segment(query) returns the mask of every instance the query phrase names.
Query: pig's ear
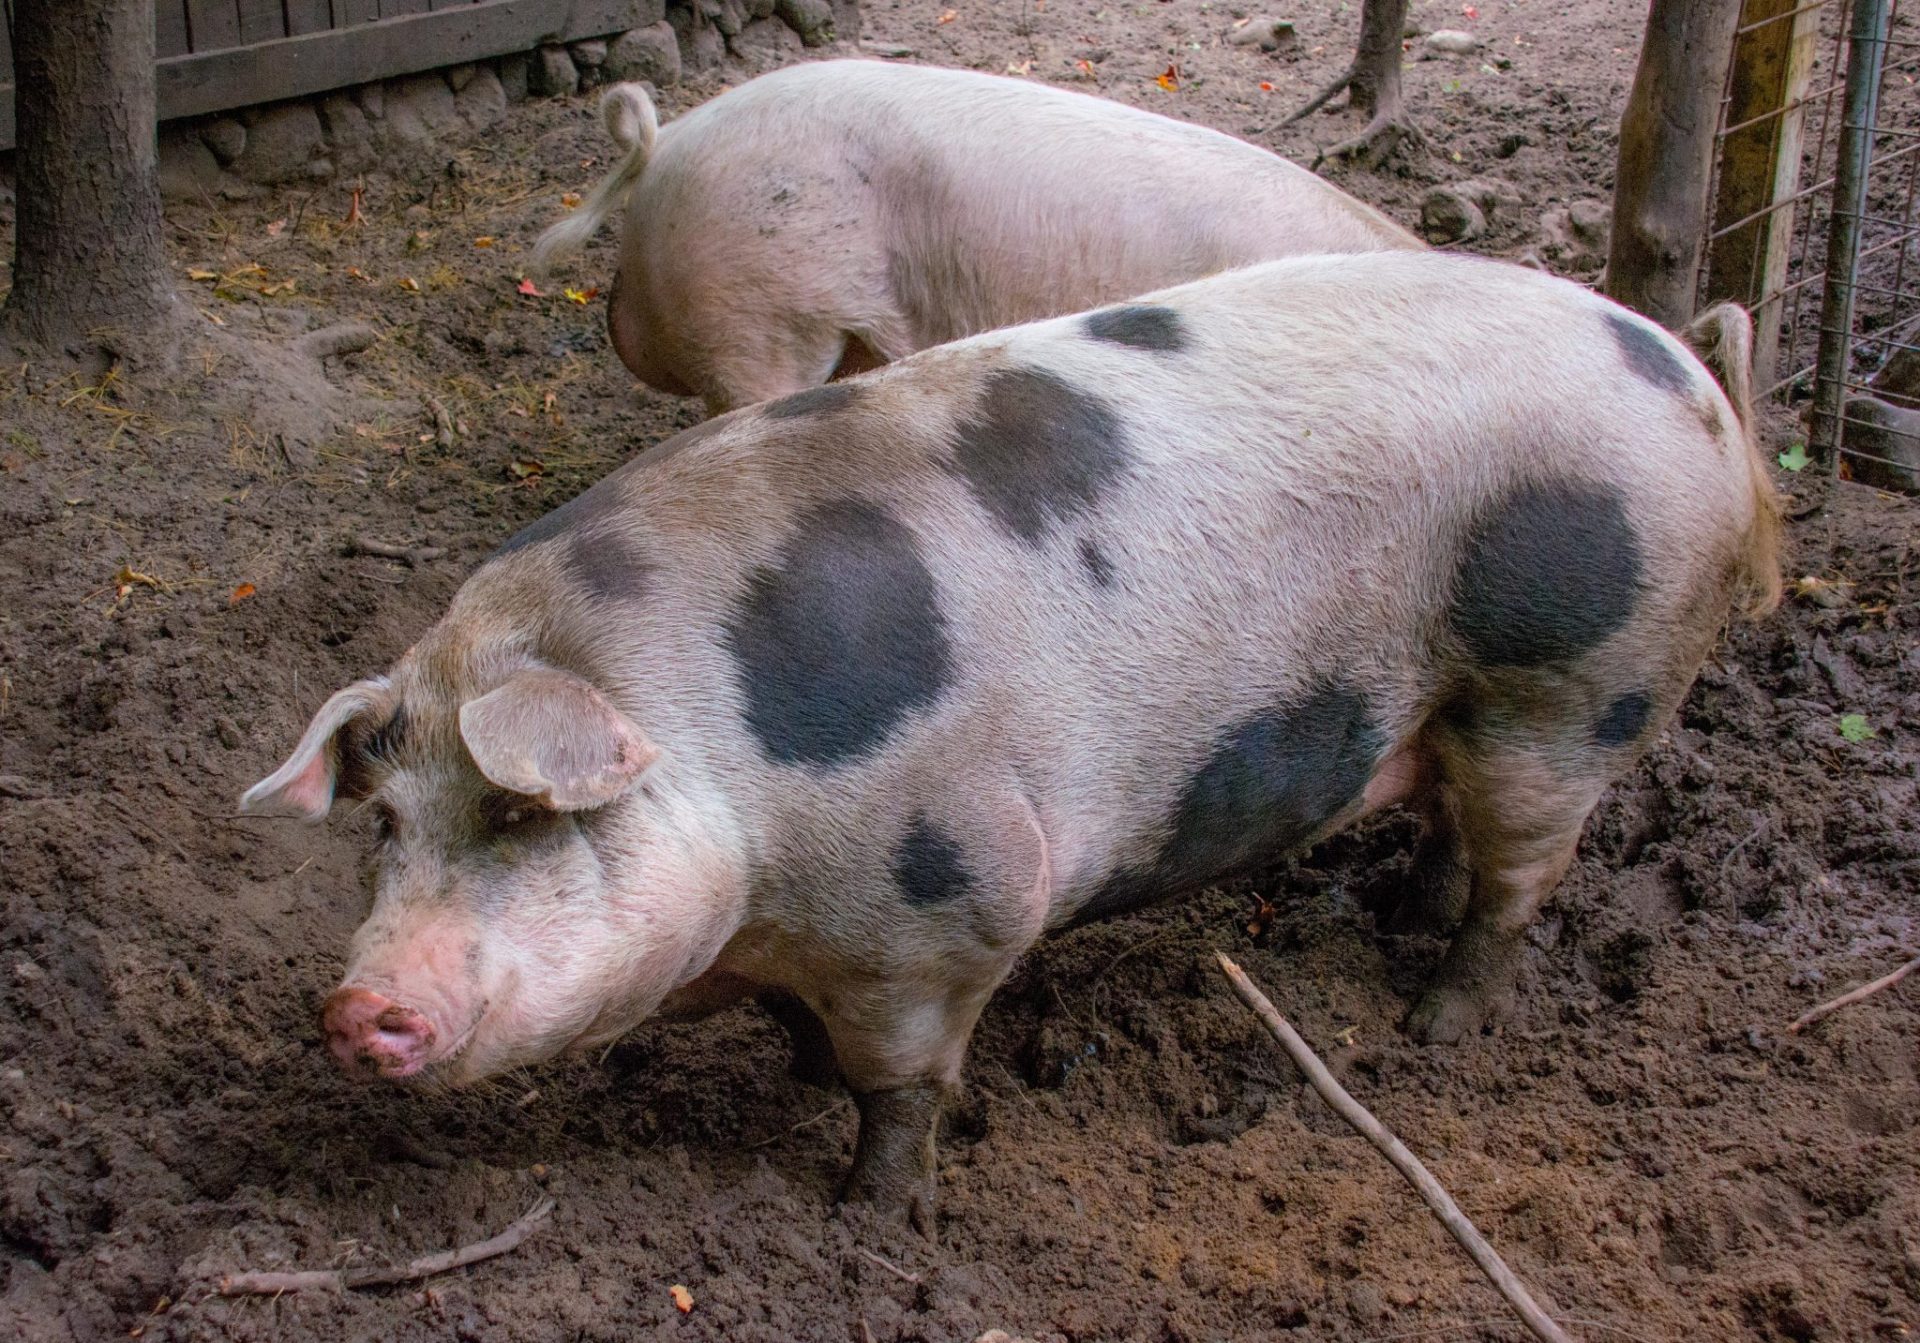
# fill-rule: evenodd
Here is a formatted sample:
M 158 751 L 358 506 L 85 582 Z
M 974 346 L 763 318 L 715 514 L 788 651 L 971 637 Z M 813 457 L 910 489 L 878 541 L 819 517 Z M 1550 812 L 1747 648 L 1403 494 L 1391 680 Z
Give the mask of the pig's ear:
M 601 806 L 624 792 L 661 753 L 634 724 L 589 683 L 569 673 L 549 668 L 531 668 L 514 673 L 498 688 L 461 706 L 459 718 L 461 736 L 480 772 L 500 788 L 541 800 L 556 810 L 569 811 Z
M 274 773 L 253 786 L 240 798 L 240 811 L 254 815 L 291 815 L 315 822 L 325 819 L 331 809 L 340 765 L 340 733 L 350 722 L 363 716 L 385 715 L 391 706 L 390 685 L 386 678 L 373 678 L 356 683 L 336 693 L 318 711 L 290 758 Z

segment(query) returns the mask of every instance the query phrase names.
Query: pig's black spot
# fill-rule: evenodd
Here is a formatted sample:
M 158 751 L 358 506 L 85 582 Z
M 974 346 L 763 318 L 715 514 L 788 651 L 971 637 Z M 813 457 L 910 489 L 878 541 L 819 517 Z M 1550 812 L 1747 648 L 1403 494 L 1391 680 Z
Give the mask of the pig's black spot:
M 1620 747 L 1634 742 L 1646 727 L 1652 708 L 1650 697 L 1644 692 L 1634 691 L 1620 696 L 1611 703 L 1594 725 L 1592 732 L 1594 743 L 1606 747 Z
M 1384 738 L 1361 694 L 1337 682 L 1327 682 L 1300 698 L 1230 728 L 1182 791 L 1172 819 L 1171 830 L 1150 868 L 1124 868 L 1114 873 L 1074 915 L 1074 923 L 1088 922 L 1256 868 L 1309 840 L 1362 793 L 1384 749 Z
M 805 390 L 767 403 L 761 408 L 768 419 L 791 419 L 828 414 L 842 409 L 856 402 L 865 390 L 859 385 L 847 382 L 833 382 Z
M 497 558 L 527 546 L 551 539 L 569 530 L 581 527 L 619 510 L 625 503 L 624 481 L 617 474 L 604 479 L 571 500 L 531 524 L 499 546 L 490 558 Z
M 1604 318 L 1629 370 L 1658 389 L 1685 398 L 1692 392 L 1693 380 L 1686 365 L 1666 341 L 1646 322 L 1619 312 L 1609 311 Z
M 786 763 L 838 764 L 877 747 L 909 711 L 933 702 L 952 679 L 952 658 L 935 582 L 907 528 L 876 505 L 851 499 L 824 505 L 803 518 L 775 567 L 762 567 L 750 575 L 745 598 L 724 633 L 740 671 L 750 727 L 771 758 Z
M 1121 425 L 1106 403 L 1048 372 L 1016 367 L 993 372 L 973 417 L 960 427 L 954 466 L 982 506 L 1004 527 L 1026 543 L 1037 544 L 1054 521 L 1065 521 L 1094 507 L 1104 490 L 1124 472 L 1129 458 Z
M 1086 332 L 1094 339 L 1149 351 L 1178 352 L 1186 347 L 1187 337 L 1178 314 L 1172 309 L 1160 306 L 1138 304 L 1106 309 L 1092 313 L 1085 320 Z
M 1636 605 L 1641 571 L 1639 544 L 1619 490 L 1607 485 L 1562 482 L 1526 485 L 1506 496 L 1472 531 L 1456 574 L 1448 623 L 1475 659 L 1488 667 L 1534 667 L 1572 658 L 1595 647 L 1625 623 Z
M 892 874 L 906 902 L 918 908 L 951 902 L 967 894 L 973 885 L 959 846 L 922 814 L 914 817 L 895 855 Z
M 1078 543 L 1077 552 L 1082 566 L 1095 584 L 1101 587 L 1109 586 L 1113 576 L 1113 565 L 1101 548 L 1094 540 L 1084 538 Z
M 573 535 L 567 546 L 565 564 L 568 571 L 584 590 L 599 600 L 634 599 L 643 594 L 652 565 L 632 538 L 619 530 L 598 528 Z

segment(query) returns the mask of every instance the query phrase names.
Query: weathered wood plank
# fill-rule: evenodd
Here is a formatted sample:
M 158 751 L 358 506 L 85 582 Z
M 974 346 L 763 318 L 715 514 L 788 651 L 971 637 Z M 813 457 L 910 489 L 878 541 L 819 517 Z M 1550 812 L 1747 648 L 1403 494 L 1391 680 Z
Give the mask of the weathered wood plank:
M 191 51 L 199 53 L 234 47 L 241 44 L 239 15 L 236 0 L 186 0 Z
M 277 40 L 287 36 L 284 8 L 280 0 L 237 0 L 241 44 L 250 45 Z
M 380 0 L 380 12 L 382 18 L 402 17 L 429 11 L 428 0 Z
M 282 40 L 264 45 L 173 58 L 158 63 L 158 102 L 162 120 L 312 94 L 353 84 L 529 49 L 544 42 L 569 41 L 621 31 L 641 24 L 655 0 L 493 0 L 447 10 L 378 20 Z
M 342 28 L 355 24 L 377 20 L 379 16 L 378 0 L 333 0 L 333 5 L 335 17 L 333 27 Z
M 181 55 L 190 51 L 185 0 L 155 0 L 155 24 L 156 56 L 163 57 Z M 0 68 L 11 69 L 10 59 L 0 59 Z M 0 58 L 5 58 L 7 53 L 0 49 Z
M 1816 53 L 1819 13 L 1797 0 L 1745 0 L 1736 44 L 1725 121 L 1730 130 L 1722 142 L 1712 230 L 1731 230 L 1711 243 L 1704 302 L 1733 299 L 1754 309 L 1755 333 L 1753 365 L 1758 386 L 1768 387 L 1776 378 L 1781 302 L 1761 303 L 1765 295 L 1779 291 L 1785 277 L 1795 212 L 1790 202 L 1756 219 L 1770 205 L 1791 200 L 1798 187 L 1806 109 L 1800 105 L 1808 90 Z
M 329 30 L 333 25 L 330 0 L 283 0 L 288 35 L 297 36 Z

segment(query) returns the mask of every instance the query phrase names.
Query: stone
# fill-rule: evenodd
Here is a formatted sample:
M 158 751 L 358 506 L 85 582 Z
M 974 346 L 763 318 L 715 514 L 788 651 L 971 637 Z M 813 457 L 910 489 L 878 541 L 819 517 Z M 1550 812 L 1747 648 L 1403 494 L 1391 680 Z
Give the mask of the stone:
M 683 77 L 699 75 L 720 65 L 725 59 L 724 39 L 712 25 L 701 20 L 691 9 L 677 8 L 667 18 L 675 33 Z
M 711 19 L 724 37 L 731 38 L 738 35 L 749 20 L 744 0 L 719 0 Z
M 779 67 L 801 56 L 806 48 L 799 35 L 777 19 L 761 19 L 750 22 L 729 44 L 733 51 L 757 74 Z
M 476 75 L 479 66 L 473 63 L 466 63 L 446 68 L 445 77 L 452 91 L 457 94 L 466 88 Z
M 198 136 L 183 128 L 168 127 L 161 130 L 158 141 L 158 180 L 162 199 L 168 201 L 198 201 L 219 190 L 225 175 L 214 151 Z
M 529 74 L 529 90 L 537 96 L 562 96 L 577 92 L 579 85 L 578 71 L 565 47 L 551 45 L 540 47 L 535 55 Z
M 324 154 L 325 140 L 319 117 L 312 103 L 301 101 L 280 104 L 261 109 L 249 129 L 244 150 L 232 163 L 233 170 L 248 181 L 269 185 L 302 179 L 307 175 L 309 163 Z
M 1607 256 L 1610 227 L 1610 208 L 1604 202 L 1581 199 L 1542 215 L 1540 226 L 1540 252 L 1566 270 L 1587 271 L 1602 266 Z
M 1479 38 L 1470 33 L 1457 30 L 1439 30 L 1427 35 L 1421 44 L 1423 56 L 1468 56 L 1479 52 L 1482 44 Z
M 1843 413 L 1848 422 L 1843 425 L 1842 461 L 1854 481 L 1886 490 L 1913 494 L 1920 493 L 1920 411 L 1897 406 L 1876 397 L 1858 395 L 1847 398 Z
M 385 114 L 385 89 L 383 83 L 375 82 L 361 85 L 351 90 L 351 95 L 356 103 L 370 120 L 380 120 Z
M 528 96 L 529 70 L 529 55 L 523 52 L 500 57 L 496 63 L 497 74 L 508 102 L 521 102 Z
M 799 35 L 807 47 L 821 46 L 833 40 L 836 34 L 835 13 L 828 0 L 776 0 L 776 15 Z
M 497 74 L 489 67 L 483 65 L 477 69 L 472 79 L 455 96 L 456 110 L 469 129 L 476 132 L 486 131 L 507 115 L 508 102 L 505 90 Z
M 749 20 L 756 20 L 774 17 L 775 13 L 777 0 L 746 0 L 745 7 Z
M 1229 29 L 1225 37 L 1229 45 L 1242 46 L 1254 46 L 1264 51 L 1272 52 L 1293 46 L 1298 41 L 1293 22 L 1271 16 L 1255 18 L 1244 24 Z
M 247 130 L 237 119 L 230 117 L 220 117 L 201 125 L 198 136 L 222 166 L 230 164 L 245 150 Z
M 681 51 L 672 27 L 664 21 L 646 27 L 633 29 L 622 34 L 611 44 L 604 70 L 610 80 L 647 80 L 660 89 L 678 84 L 681 76 Z
M 834 39 L 848 44 L 857 42 L 862 29 L 860 0 L 830 0 L 834 19 Z
M 329 150 L 341 166 L 350 171 L 370 164 L 375 156 L 372 130 L 366 114 L 352 97 L 344 93 L 332 93 L 318 101 L 318 111 Z
M 388 144 L 395 146 L 416 146 L 459 133 L 464 127 L 453 93 L 443 78 L 431 73 L 390 80 L 387 89 L 383 135 Z
M 1472 198 L 1452 187 L 1439 185 L 1428 192 L 1421 202 L 1421 228 L 1429 241 L 1439 243 L 1474 240 L 1485 234 L 1488 224 L 1484 211 Z
M 1871 380 L 1869 385 L 1874 395 L 1899 407 L 1920 410 L 1920 352 L 1909 347 L 1896 350 Z
M 598 38 L 577 41 L 571 44 L 568 49 L 575 66 L 581 70 L 598 68 L 605 62 L 608 50 L 607 41 Z

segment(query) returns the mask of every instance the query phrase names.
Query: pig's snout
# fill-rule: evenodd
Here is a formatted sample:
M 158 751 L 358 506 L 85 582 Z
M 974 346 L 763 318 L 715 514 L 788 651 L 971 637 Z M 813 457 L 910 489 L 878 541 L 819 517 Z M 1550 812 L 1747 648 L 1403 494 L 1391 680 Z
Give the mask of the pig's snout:
M 322 1026 L 328 1050 L 348 1074 L 359 1077 L 405 1078 L 423 1069 L 438 1035 L 432 1022 L 421 1013 L 364 987 L 346 986 L 335 990 L 327 999 L 322 1010 Z

